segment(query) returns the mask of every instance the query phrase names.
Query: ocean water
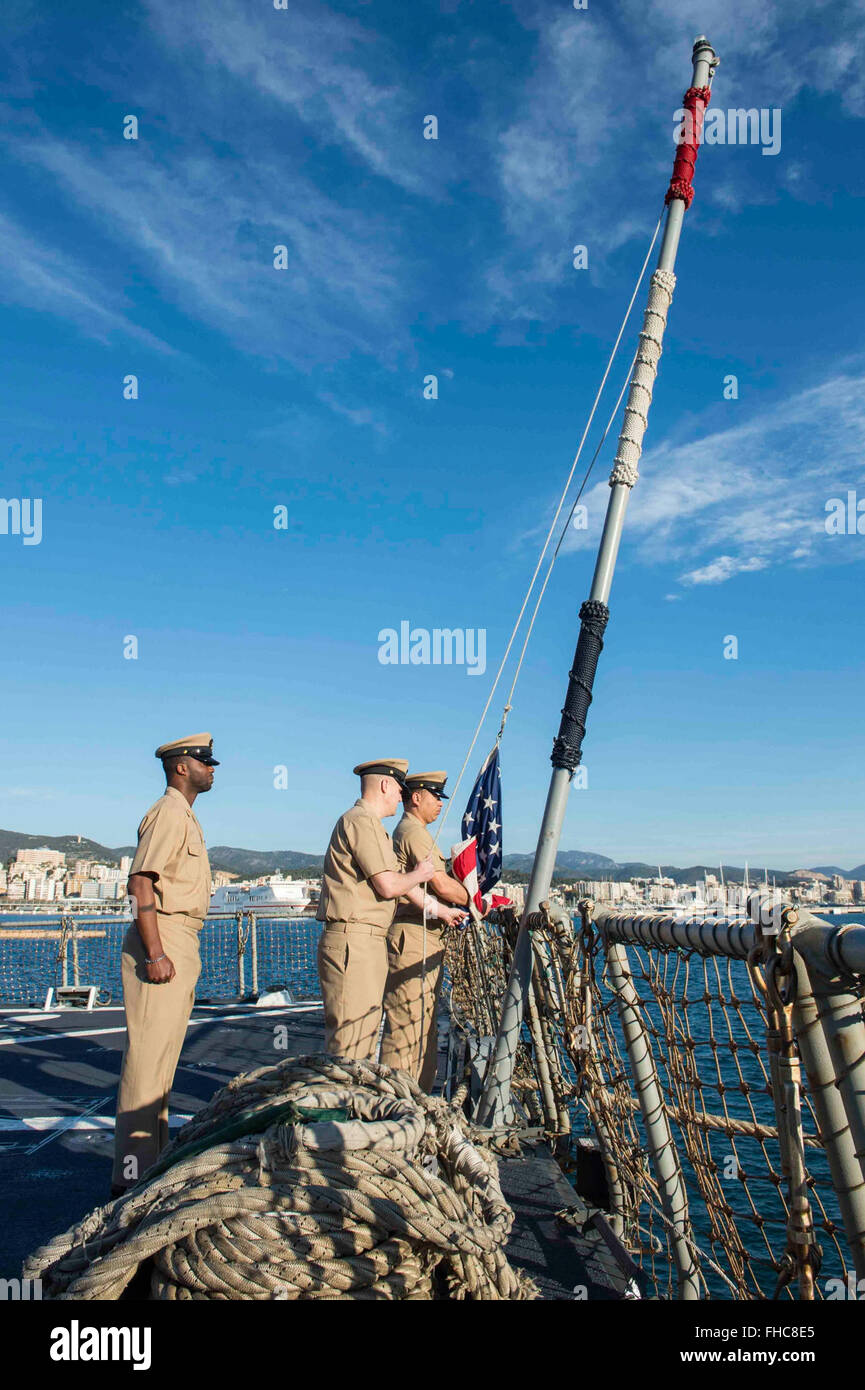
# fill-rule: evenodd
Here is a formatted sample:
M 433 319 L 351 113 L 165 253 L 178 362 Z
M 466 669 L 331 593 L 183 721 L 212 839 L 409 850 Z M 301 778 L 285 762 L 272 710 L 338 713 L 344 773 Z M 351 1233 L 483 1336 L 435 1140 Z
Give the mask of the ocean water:
M 62 984 L 98 985 L 103 1002 L 122 1001 L 120 962 L 123 937 L 129 920 L 111 916 L 75 917 L 78 929 L 77 972 L 72 943 L 67 943 L 65 967 L 59 958 L 58 917 L 52 914 L 12 914 L 0 914 L 0 1007 L 19 1006 L 42 1007 L 48 986 Z M 257 981 L 259 992 L 272 987 L 289 987 L 298 999 L 315 999 L 319 993 L 315 954 L 321 925 L 311 917 L 257 917 Z M 212 1002 L 253 993 L 253 951 L 249 938 L 239 940 L 235 916 L 207 919 L 201 935 L 202 971 L 195 997 L 201 1002 Z M 859 911 L 825 918 L 833 926 L 865 919 L 865 912 Z

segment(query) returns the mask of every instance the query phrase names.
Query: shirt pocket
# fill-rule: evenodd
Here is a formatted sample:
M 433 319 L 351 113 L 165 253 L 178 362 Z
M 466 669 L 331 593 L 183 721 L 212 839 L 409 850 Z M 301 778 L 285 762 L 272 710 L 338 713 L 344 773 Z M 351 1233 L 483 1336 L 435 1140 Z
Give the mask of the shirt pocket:
M 196 856 L 202 855 L 204 850 L 203 843 L 190 840 L 187 843 L 187 851 L 189 855 Z

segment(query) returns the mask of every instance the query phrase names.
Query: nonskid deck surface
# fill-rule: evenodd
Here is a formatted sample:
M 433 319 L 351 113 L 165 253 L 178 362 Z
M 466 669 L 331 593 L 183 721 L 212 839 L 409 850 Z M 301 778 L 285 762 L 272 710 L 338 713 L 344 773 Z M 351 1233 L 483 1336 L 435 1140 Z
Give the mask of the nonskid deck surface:
M 0 1193 L 4 1214 L 0 1248 L 0 1278 L 17 1278 L 26 1255 L 109 1199 L 115 1097 L 125 1031 L 122 1008 L 110 1007 L 89 1012 L 70 1009 L 56 1014 L 7 1010 L 0 1012 Z M 508 1251 L 511 1260 L 535 1279 L 545 1299 L 619 1298 L 625 1281 L 599 1240 L 557 1220 L 556 1211 L 570 1206 L 579 1218 L 590 1215 L 545 1146 L 536 1142 L 524 1145 L 518 1154 L 500 1156 L 501 1184 L 517 1216 Z M 296 1056 L 324 1050 L 321 1005 L 307 1004 L 273 1010 L 230 1004 L 195 1008 L 176 1077 L 171 1104 L 172 1125 L 180 1125 L 235 1075 Z

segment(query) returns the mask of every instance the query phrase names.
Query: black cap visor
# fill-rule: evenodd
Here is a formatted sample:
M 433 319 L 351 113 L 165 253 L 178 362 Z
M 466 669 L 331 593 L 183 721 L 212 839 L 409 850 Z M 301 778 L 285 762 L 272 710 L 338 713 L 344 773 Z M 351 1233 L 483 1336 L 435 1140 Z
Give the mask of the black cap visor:
M 174 758 L 188 756 L 193 758 L 207 766 L 220 766 L 219 762 L 213 757 L 211 749 L 207 747 L 196 746 L 192 746 L 176 750 L 166 755 Z
M 393 778 L 397 782 L 401 789 L 405 789 L 406 784 L 405 779 L 405 775 L 401 771 L 388 764 L 380 764 L 364 768 L 361 776 L 375 775 L 376 776 L 388 776 Z
M 405 786 L 409 792 L 417 790 L 427 790 L 436 796 L 440 799 L 448 799 L 448 794 L 445 793 L 440 786 L 425 782 L 411 782 Z

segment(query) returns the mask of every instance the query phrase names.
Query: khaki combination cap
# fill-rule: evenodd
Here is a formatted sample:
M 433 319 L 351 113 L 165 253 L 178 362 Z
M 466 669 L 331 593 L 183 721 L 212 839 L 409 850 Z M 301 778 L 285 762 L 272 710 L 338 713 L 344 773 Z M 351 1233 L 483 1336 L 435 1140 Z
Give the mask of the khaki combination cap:
M 213 738 L 210 733 L 205 732 L 163 744 L 155 752 L 156 758 L 161 759 L 168 757 L 187 755 L 209 766 L 219 766 L 218 762 L 213 756 Z
M 446 794 L 443 790 L 447 780 L 447 772 L 439 770 L 437 771 L 413 773 L 405 778 L 405 789 L 409 792 L 417 790 L 427 790 L 442 799 L 448 799 Z
M 399 759 L 377 759 L 356 765 L 353 769 L 353 773 L 360 776 L 371 775 L 391 776 L 399 783 L 400 787 L 404 787 L 409 764 L 407 760 Z

